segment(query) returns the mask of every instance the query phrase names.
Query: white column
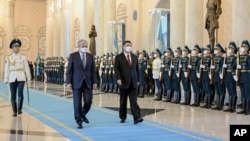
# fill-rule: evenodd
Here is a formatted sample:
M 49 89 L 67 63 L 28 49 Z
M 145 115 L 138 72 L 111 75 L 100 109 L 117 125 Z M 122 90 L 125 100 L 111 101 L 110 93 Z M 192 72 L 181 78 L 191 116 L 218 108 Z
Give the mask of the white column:
M 204 19 L 204 1 L 202 0 L 185 0 L 185 44 L 192 48 L 196 44 L 203 46 L 203 35 L 205 30 L 204 25 L 205 24 Z
M 170 46 L 174 48 L 178 47 L 179 46 L 184 47 L 185 43 L 185 8 L 185 2 L 187 1 L 179 0 L 171 0 L 170 3 Z
M 112 47 L 108 46 L 108 37 L 107 39 L 108 35 L 107 30 L 109 25 L 106 23 L 109 21 L 115 21 L 116 19 L 116 0 L 105 0 L 104 3 L 104 7 L 105 11 L 102 12 L 106 13 L 104 15 L 104 24 L 103 22 L 104 26 L 104 50 L 103 50 L 104 52 L 103 53 L 111 52 L 113 47 L 112 45 Z
M 9 44 L 14 37 L 13 38 L 14 28 L 14 18 L 15 10 L 14 12 L 15 6 L 15 1 L 17 0 L 8 0 L 7 11 L 7 20 L 6 27 L 7 25 L 6 36 L 6 40 L 8 44 L 8 48 L 6 48 L 6 55 L 10 54 L 13 51 L 9 49 Z
M 60 1 L 62 0 L 55 0 L 55 9 L 54 18 L 53 33 L 53 56 L 60 56 L 61 48 L 61 44 L 60 40 L 61 42 L 60 38 L 61 40 L 61 26 L 59 25 L 63 24 L 61 22 L 62 17 L 61 14 L 61 8 Z
M 47 10 L 46 25 L 46 57 L 50 57 L 53 56 L 53 29 L 52 31 L 53 27 L 53 19 L 54 5 L 52 1 L 53 0 L 47 0 Z
M 94 15 L 94 22 L 96 29 L 97 33 L 96 42 L 96 53 L 97 55 L 101 55 L 105 52 L 103 52 L 104 42 L 104 30 L 105 32 L 104 25 L 104 0 L 95 0 Z
M 245 40 L 246 40 L 250 41 L 250 8 L 249 10 L 250 1 L 248 0 L 241 0 L 240 2 L 237 0 L 233 0 L 232 17 L 233 36 L 233 40 L 240 46 L 242 41 Z

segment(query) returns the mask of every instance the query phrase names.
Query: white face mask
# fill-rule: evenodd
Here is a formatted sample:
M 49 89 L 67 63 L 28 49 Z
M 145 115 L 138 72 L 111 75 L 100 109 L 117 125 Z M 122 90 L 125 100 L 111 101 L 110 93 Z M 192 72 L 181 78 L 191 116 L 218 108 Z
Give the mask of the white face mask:
M 230 50 L 227 50 L 227 53 L 230 54 L 232 53 L 232 50 L 228 49 Z
M 169 55 L 169 54 L 168 52 L 163 55 L 167 56 Z
M 244 53 L 245 52 L 245 48 L 240 48 L 240 53 Z
M 179 54 L 175 52 L 174 51 L 174 56 L 177 56 Z
M 208 50 L 204 50 L 204 54 L 207 55 L 208 54 Z
M 215 50 L 214 53 L 215 55 L 218 54 L 218 50 Z
M 88 48 L 80 48 L 80 50 L 82 53 L 86 53 L 88 50 Z
M 128 46 L 126 48 L 125 46 L 125 51 L 129 53 L 132 51 L 132 47 Z
M 185 52 L 182 52 L 182 55 L 185 55 Z
M 196 55 L 197 54 L 196 51 L 192 51 L 192 55 Z
M 154 54 L 155 59 L 157 56 L 157 54 Z

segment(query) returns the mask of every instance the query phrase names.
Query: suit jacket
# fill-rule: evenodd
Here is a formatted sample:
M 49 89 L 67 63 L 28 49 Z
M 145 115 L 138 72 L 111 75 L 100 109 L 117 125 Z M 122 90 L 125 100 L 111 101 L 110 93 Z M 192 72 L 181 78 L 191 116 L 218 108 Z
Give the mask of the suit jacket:
M 121 53 L 115 57 L 115 75 L 117 80 L 121 79 L 122 85 L 121 84 L 120 88 L 129 88 L 131 83 L 132 83 L 134 88 L 137 88 L 137 82 L 139 82 L 139 77 L 138 79 L 139 74 L 138 61 L 138 57 L 131 53 L 131 58 L 132 62 L 131 67 L 129 65 L 127 61 L 127 59 L 124 53 L 123 52 Z M 131 81 L 132 79 L 132 82 Z
M 94 58 L 92 54 L 86 53 L 86 62 L 85 69 L 82 62 L 81 57 L 79 52 L 75 52 L 71 54 L 70 53 L 70 58 L 68 64 L 68 66 L 66 74 L 66 84 L 72 84 L 72 88 L 75 89 L 80 89 L 82 86 L 84 79 L 86 83 L 88 89 L 92 89 L 93 84 L 97 84 L 97 80 L 95 71 L 95 69 L 96 71 Z

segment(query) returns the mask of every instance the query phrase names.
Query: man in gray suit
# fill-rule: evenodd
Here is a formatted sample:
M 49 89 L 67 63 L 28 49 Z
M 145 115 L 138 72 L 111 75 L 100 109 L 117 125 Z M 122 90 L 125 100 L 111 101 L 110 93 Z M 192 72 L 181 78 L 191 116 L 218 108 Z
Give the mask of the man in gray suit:
M 132 45 L 131 41 L 124 41 L 123 44 L 123 52 L 116 56 L 115 61 L 115 67 L 114 65 L 116 79 L 120 89 L 120 107 L 119 114 L 121 121 L 119 122 L 124 123 L 126 119 L 127 109 L 127 99 L 129 96 L 130 102 L 131 112 L 132 112 L 134 119 L 134 124 L 136 124 L 143 121 L 143 118 L 141 117 L 141 113 L 139 105 L 137 103 L 137 87 L 139 83 L 139 77 L 138 60 L 137 56 L 132 53 Z
M 66 74 L 66 81 L 67 87 L 70 91 L 72 89 L 73 94 L 74 112 L 74 116 L 77 124 L 77 128 L 83 128 L 82 123 L 82 122 L 89 123 L 88 118 L 87 120 L 86 115 L 90 109 L 92 102 L 92 89 L 96 89 L 97 85 L 97 80 L 95 72 L 95 63 L 94 56 L 86 51 L 88 51 L 88 43 L 86 40 L 82 39 L 78 42 L 79 51 L 75 52 L 71 54 L 69 59 L 68 66 Z M 82 107 L 82 97 L 84 100 L 84 104 Z

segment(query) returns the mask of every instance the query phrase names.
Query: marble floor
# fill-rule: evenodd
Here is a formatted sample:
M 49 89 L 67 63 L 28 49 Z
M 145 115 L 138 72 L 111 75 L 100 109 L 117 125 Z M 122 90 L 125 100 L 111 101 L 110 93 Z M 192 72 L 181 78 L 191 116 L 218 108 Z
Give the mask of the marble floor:
M 186 106 L 178 104 L 168 103 L 160 101 L 153 101 L 153 95 L 147 95 L 143 98 L 138 98 L 138 102 L 141 108 L 144 118 L 150 120 L 158 122 L 167 124 L 172 126 L 189 130 L 197 132 L 203 134 L 211 136 L 224 140 L 229 140 L 229 128 L 231 124 L 250 124 L 250 115 L 241 115 L 234 113 L 229 113 L 221 111 L 218 111 L 196 107 Z M 28 114 L 24 112 L 23 114 L 16 117 L 12 117 L 11 104 L 0 97 L 0 141 L 23 141 L 21 140 L 29 141 L 34 141 L 32 140 L 41 141 L 69 141 L 69 139 L 33 117 Z M 98 90 L 94 90 L 93 105 L 106 108 L 113 110 L 118 110 L 119 100 L 119 95 L 111 93 L 103 93 Z M 59 85 L 33 81 L 30 88 L 49 93 L 63 97 L 72 98 L 72 95 L 67 95 L 65 92 L 65 88 L 63 85 Z

